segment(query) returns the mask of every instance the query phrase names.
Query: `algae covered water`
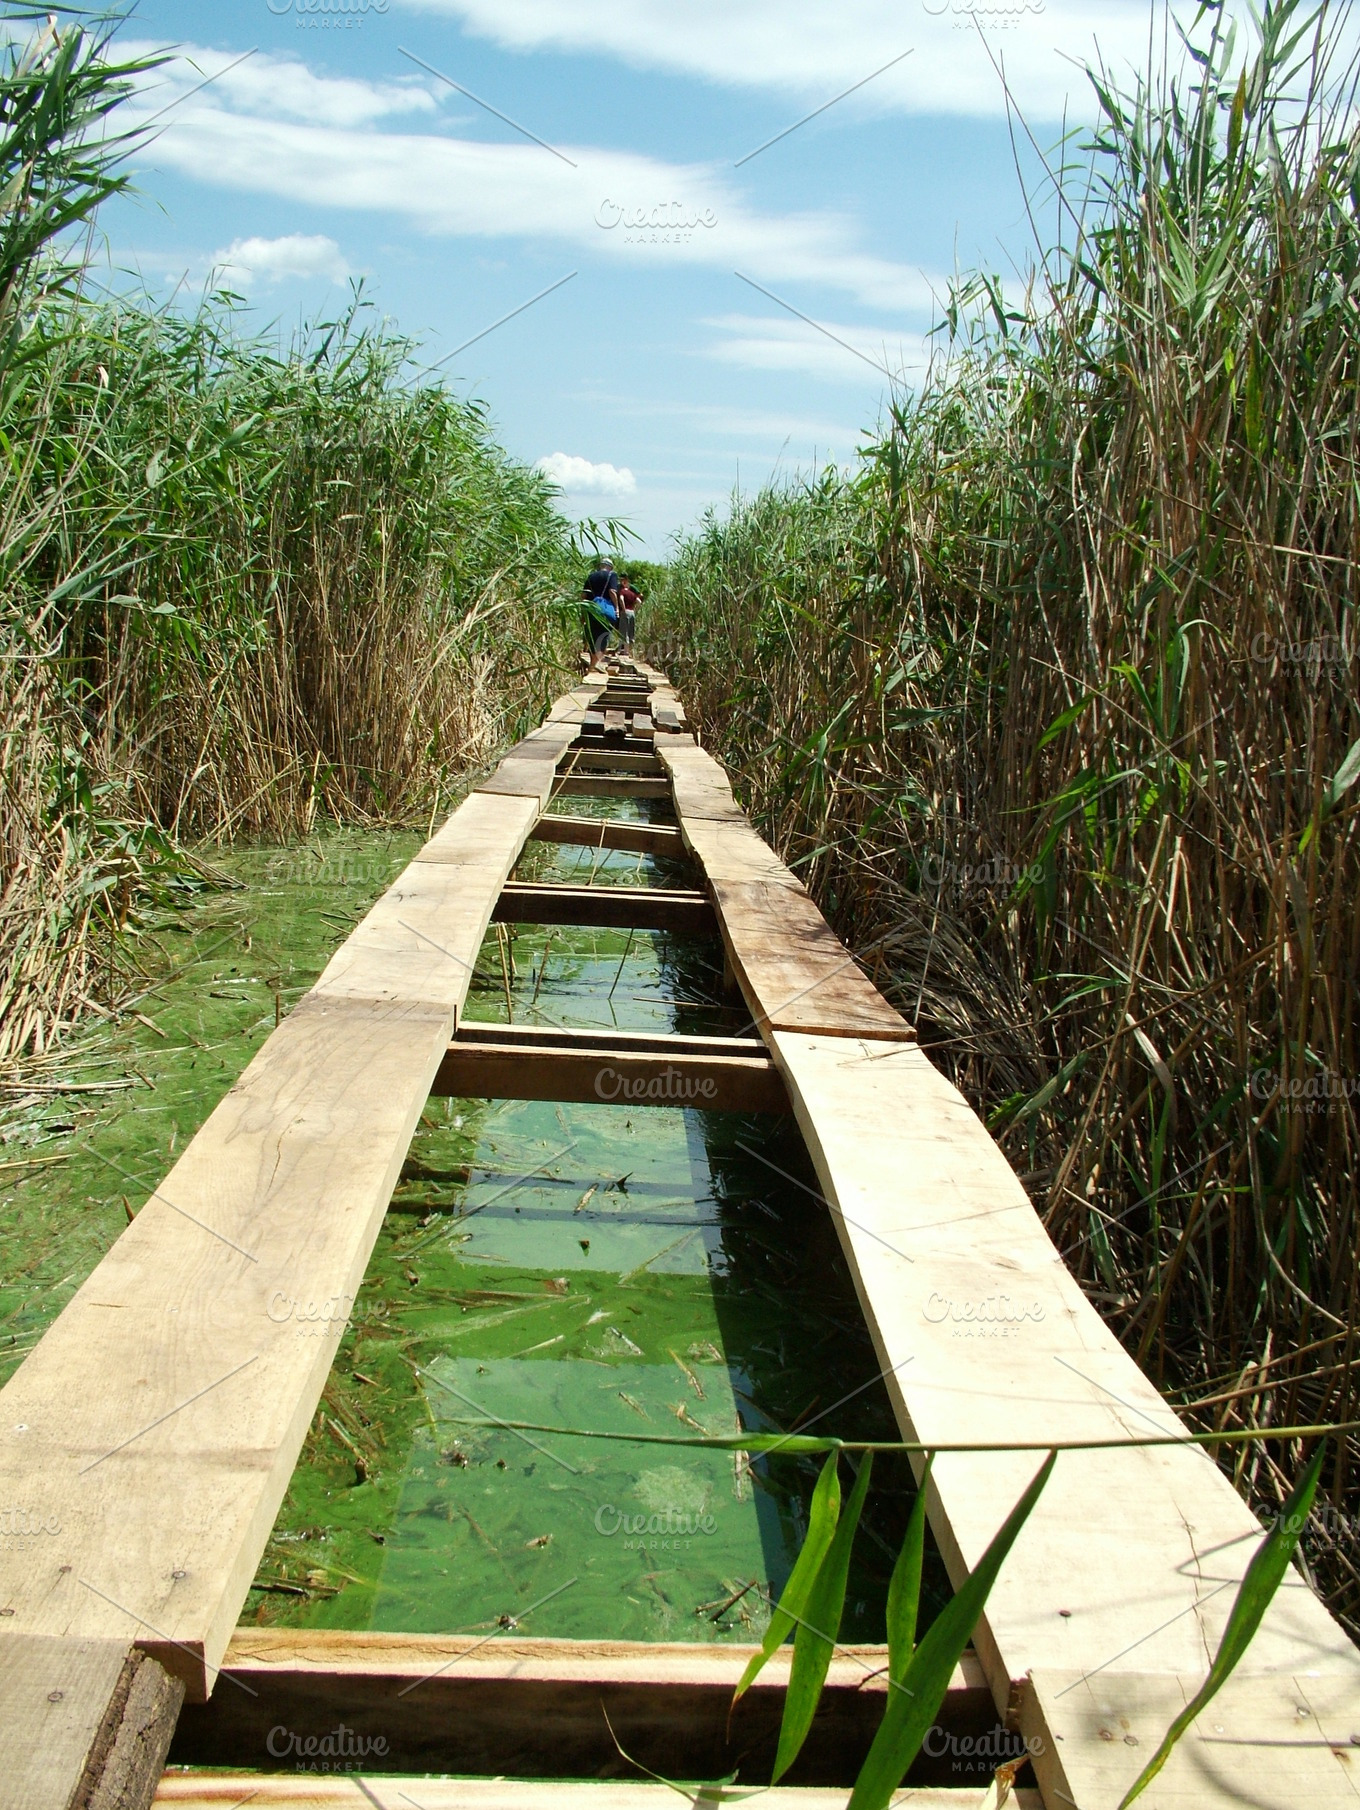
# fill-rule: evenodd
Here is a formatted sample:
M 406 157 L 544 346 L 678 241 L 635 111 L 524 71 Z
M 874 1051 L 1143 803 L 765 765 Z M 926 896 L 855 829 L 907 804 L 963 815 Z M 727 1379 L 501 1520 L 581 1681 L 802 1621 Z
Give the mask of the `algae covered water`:
M 665 1107 L 433 1100 L 423 1117 L 246 1614 L 256 1622 L 431 1632 L 490 1632 L 513 1625 L 538 1635 L 751 1641 L 762 1633 L 804 1534 L 815 1461 L 588 1437 L 592 1434 L 667 1436 L 815 1428 L 848 1436 L 895 1437 L 885 1389 L 816 1181 L 791 1120 Z M 465 1006 L 468 1019 L 690 1033 L 751 1033 L 740 999 L 724 994 L 717 940 L 638 931 L 492 926 Z M 912 1490 L 906 1463 L 882 1466 L 852 1570 L 844 1637 L 882 1639 L 884 1592 Z M 692 885 L 689 870 L 646 856 L 531 843 L 516 878 L 603 885 Z M 614 804 L 609 814 L 644 819 L 661 814 L 646 804 Z M 593 815 L 605 808 L 581 799 L 570 808 Z
M 335 1345 L 330 1375 L 242 1618 L 251 1623 L 448 1632 L 522 1628 L 547 1636 L 749 1640 L 759 1634 L 802 1538 L 814 1462 L 510 1430 L 504 1422 L 655 1436 L 803 1429 L 891 1439 L 894 1425 L 873 1352 L 814 1174 L 791 1121 L 660 1107 L 431 1100 L 423 1116 L 356 1302 L 303 1304 L 298 1333 Z M 91 1269 L 274 1025 L 419 845 L 419 836 L 336 831 L 293 849 L 238 849 L 219 858 L 240 889 L 209 891 L 143 926 L 148 983 L 133 1015 L 95 1037 L 49 1084 L 10 1099 L 0 1189 L 0 1352 L 15 1364 Z M 560 927 L 492 927 L 475 970 L 465 1016 L 521 1023 L 750 1034 L 741 1003 L 723 993 L 719 945 L 702 938 Z M 907 1464 L 879 1463 L 852 1569 L 844 1637 L 881 1639 L 885 1588 L 913 1489 Z M 604 885 L 692 885 L 689 870 L 647 857 L 531 843 L 516 877 Z M 616 815 L 660 816 L 650 805 L 619 805 Z M 556 805 L 592 815 L 594 800 Z

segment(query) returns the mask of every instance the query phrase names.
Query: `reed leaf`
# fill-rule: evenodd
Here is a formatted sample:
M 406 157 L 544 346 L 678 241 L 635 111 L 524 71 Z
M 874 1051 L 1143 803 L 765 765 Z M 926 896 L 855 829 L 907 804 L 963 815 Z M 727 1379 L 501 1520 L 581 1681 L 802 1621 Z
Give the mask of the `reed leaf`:
M 885 1714 L 857 1779 L 849 1803 L 849 1810 L 885 1810 L 937 1715 L 957 1663 L 969 1641 L 1003 1563 L 1049 1477 L 1058 1456 L 1051 1452 L 970 1574 L 926 1632 L 899 1681 L 891 1680 Z
M 759 1649 L 750 1659 L 734 1692 L 733 1704 L 743 1695 L 775 1651 L 795 1628 L 805 1612 L 824 1557 L 836 1532 L 841 1504 L 837 1451 L 832 1451 L 824 1464 L 810 1502 L 808 1530 L 778 1604 L 774 1608 Z
M 864 1453 L 849 1500 L 818 1567 L 796 1629 L 790 1678 L 786 1693 L 771 1783 L 776 1784 L 796 1759 L 810 1729 L 832 1657 L 842 1618 L 853 1543 L 872 1471 L 873 1453 Z

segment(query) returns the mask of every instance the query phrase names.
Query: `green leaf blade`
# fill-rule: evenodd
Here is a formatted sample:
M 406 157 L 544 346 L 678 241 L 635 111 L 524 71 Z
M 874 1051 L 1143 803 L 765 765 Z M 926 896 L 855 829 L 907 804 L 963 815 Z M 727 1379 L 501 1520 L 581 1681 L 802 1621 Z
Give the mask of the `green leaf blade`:
M 889 1651 L 889 1677 L 892 1684 L 901 1684 L 914 1653 L 923 1565 L 926 1518 L 926 1494 L 934 1458 L 933 1452 L 928 1458 L 920 1480 L 902 1548 L 893 1570 L 887 1595 L 886 1616 Z
M 734 1693 L 734 1703 L 743 1695 L 772 1655 L 797 1625 L 837 1526 L 840 1512 L 840 1488 L 837 1470 L 838 1453 L 833 1451 L 827 1458 L 814 1490 L 810 1506 L 808 1532 L 778 1604 L 773 1611 L 759 1650 L 748 1663 Z
M 972 1635 L 991 1588 L 1017 1536 L 1042 1491 L 1056 1462 L 1056 1452 L 1051 1452 L 968 1577 L 922 1639 L 900 1682 L 890 1680 L 889 1703 L 854 1787 L 847 1810 L 885 1810 L 911 1764 L 939 1710 L 958 1660 Z
M 797 1757 L 812 1723 L 831 1660 L 842 1617 L 854 1537 L 872 1471 L 872 1453 L 865 1453 L 848 1503 L 820 1565 L 795 1636 L 794 1656 L 784 1707 L 772 1783 L 776 1783 Z

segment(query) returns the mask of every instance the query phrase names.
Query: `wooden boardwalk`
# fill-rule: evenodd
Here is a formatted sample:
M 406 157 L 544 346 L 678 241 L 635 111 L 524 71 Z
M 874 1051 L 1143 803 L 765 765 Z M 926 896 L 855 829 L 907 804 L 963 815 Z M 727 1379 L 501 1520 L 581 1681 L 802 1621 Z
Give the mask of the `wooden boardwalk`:
M 928 1503 L 933 1532 L 954 1578 L 975 1563 L 1049 1444 L 1180 1435 L 1179 1423 L 1081 1294 L 987 1131 L 829 929 L 802 885 L 752 829 L 662 676 L 638 666 L 572 691 L 465 801 L 342 945 L 315 986 L 267 1042 L 0 1395 L 2 1496 L 56 1529 L 39 1542 L 0 1538 L 0 1810 L 222 1805 L 402 1804 L 398 1783 L 235 1773 L 157 1776 L 177 1717 L 215 1765 L 259 1764 L 258 1721 L 280 1703 L 322 1704 L 352 1727 L 380 1726 L 416 1770 L 434 1770 L 449 1726 L 486 1729 L 480 1770 L 506 1774 L 527 1753 L 543 1775 L 598 1771 L 600 1701 L 609 1696 L 675 1777 L 701 1771 L 707 1730 L 742 1666 L 740 1650 L 538 1641 L 515 1653 L 389 1636 L 259 1635 L 236 1624 L 328 1373 L 335 1345 L 299 1337 L 267 1311 L 277 1296 L 355 1297 L 420 1113 L 431 1093 L 587 1100 L 602 1061 L 643 1086 L 663 1071 L 703 1083 L 708 1106 L 795 1114 L 847 1256 L 903 1435 L 930 1444 L 1032 1442 L 1035 1453 L 948 1454 L 936 1460 Z M 1004 1570 L 940 1720 L 960 1731 L 1000 1716 L 1029 1739 L 1039 1787 L 1020 1803 L 1110 1810 L 1202 1677 L 1261 1529 L 1224 1476 L 1198 1447 L 1129 1445 L 1065 1452 Z M 1291 1572 L 1240 1670 L 1143 1800 L 1153 1806 L 1360 1807 L 1360 1656 L 1300 1577 Z M 479 1026 L 461 1017 L 474 962 L 492 921 L 716 929 L 751 1021 L 739 1038 L 679 1038 Z M 666 892 L 540 887 L 509 881 L 528 839 L 689 856 L 692 883 Z M 485 1779 L 419 1786 L 421 1810 L 522 1805 L 536 1790 Z M 674 825 L 612 822 L 553 810 L 555 796 L 669 800 Z M 588 1810 L 645 1810 L 664 1786 L 543 1784 Z M 839 1729 L 863 1731 L 863 1667 L 827 1698 L 827 1775 Z M 423 1698 L 402 1695 L 433 1644 L 448 1687 Z M 981 1791 L 919 1789 L 899 1801 L 938 1808 L 977 1803 Z M 819 1810 L 846 1797 L 809 1784 L 772 1795 Z M 776 1719 L 780 1673 L 772 1666 L 761 1687 Z

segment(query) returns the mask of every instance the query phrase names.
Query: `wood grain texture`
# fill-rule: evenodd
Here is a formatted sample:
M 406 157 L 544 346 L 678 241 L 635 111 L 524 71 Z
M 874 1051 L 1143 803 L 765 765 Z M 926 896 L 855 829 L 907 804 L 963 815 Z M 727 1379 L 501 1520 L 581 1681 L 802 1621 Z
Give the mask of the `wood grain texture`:
M 665 826 L 622 823 L 610 819 L 561 815 L 544 815 L 539 817 L 530 833 L 531 839 L 558 843 L 663 855 L 673 859 L 683 859 L 687 852 L 678 829 Z
M 1266 1678 L 1234 1675 L 1189 1728 L 1139 1803 L 1157 1810 L 1360 1810 L 1360 1694 L 1347 1678 L 1280 1675 Z M 1026 1683 L 1020 1717 L 1047 1802 L 1076 1804 L 1082 1810 L 1113 1810 L 1155 1752 L 1168 1727 L 1193 1698 L 1203 1679 L 1202 1670 L 1189 1677 L 1110 1670 L 1088 1678 L 1079 1673 L 1039 1671 Z
M 671 779 L 678 826 L 712 893 L 731 972 L 761 1033 L 776 1028 L 901 1040 L 911 1040 L 913 1030 L 885 1001 L 826 922 L 804 887 L 751 827 L 734 800 L 723 768 L 687 737 L 676 737 L 662 744 L 659 755 Z
M 664 778 L 575 774 L 558 778 L 552 788 L 553 794 L 602 798 L 632 798 L 667 799 L 670 795 L 670 783 Z
M 232 1676 L 258 1693 L 219 1690 L 209 1706 L 185 1714 L 172 1758 L 182 1763 L 268 1767 L 276 1758 L 267 1747 L 271 1728 L 321 1733 L 342 1723 L 358 1737 L 384 1739 L 383 1770 L 628 1778 L 634 1770 L 622 1761 L 608 1728 L 636 1760 L 665 1776 L 716 1777 L 738 1764 L 753 1777 L 769 1775 L 792 1649 L 775 1656 L 727 1725 L 734 1687 L 753 1649 L 674 1643 L 494 1640 L 327 1634 L 259 1644 L 244 1629 L 231 1649 Z M 847 1646 L 833 1661 L 818 1718 L 793 1783 L 847 1783 L 854 1778 L 883 1712 L 885 1649 Z M 960 1669 L 941 1709 L 940 1725 L 954 1735 L 981 1735 L 996 1723 L 990 1697 L 975 1668 Z
M 551 885 L 512 881 L 505 886 L 493 911 L 493 921 L 644 929 L 696 935 L 715 935 L 717 927 L 712 904 L 706 892 L 655 887 Z
M 133 1651 L 128 1640 L 64 1639 L 51 1635 L 8 1635 L 0 1666 L 0 1799 L 6 1810 L 67 1810 L 98 1772 L 103 1752 L 111 1742 L 117 1719 L 110 1709 Z
M 98 1773 L 70 1810 L 147 1810 L 154 1798 L 185 1694 L 184 1681 L 173 1677 L 149 1654 L 138 1652 L 131 1657 L 125 1678 L 126 1690 L 119 1703 L 117 1723 L 106 1751 L 99 1756 Z
M 248 1801 L 255 1810 L 410 1810 L 399 1782 L 376 1771 L 342 1777 L 235 1772 L 166 1774 L 154 1802 L 168 1810 L 234 1810 Z M 674 1810 L 677 1795 L 671 1785 L 623 1780 L 614 1783 L 521 1779 L 419 1779 L 417 1801 L 421 1810 Z M 783 1786 L 760 1792 L 761 1810 L 845 1810 L 846 1789 Z M 979 1792 L 977 1786 L 963 1789 L 909 1788 L 893 1796 L 894 1810 L 977 1810 Z M 1021 1789 L 1007 1800 L 1016 1810 L 1042 1810 L 1038 1793 Z
M 526 1099 L 639 1107 L 688 1108 L 745 1113 L 788 1113 L 789 1105 L 781 1076 L 766 1056 L 618 1049 L 603 1041 L 595 1047 L 529 1047 L 511 1040 L 480 1039 L 474 1043 L 454 1041 L 436 1073 L 430 1092 L 439 1097 Z
M 1184 1435 L 1180 1423 L 1083 1296 L 997 1146 L 958 1092 L 916 1047 L 775 1032 L 770 1040 L 848 1259 L 903 1435 L 923 1442 L 1036 1443 Z M 1235 1591 L 1261 1535 L 1260 1526 L 1214 1462 L 1198 1446 L 1176 1445 L 1063 1453 L 990 1598 L 974 1642 L 1002 1707 L 1014 1682 L 1035 1668 L 1094 1672 L 1124 1655 L 1141 1669 L 1193 1675 L 1217 1646 Z M 928 1498 L 933 1531 L 955 1583 L 977 1560 L 1044 1456 L 1042 1451 L 938 1456 Z M 1360 1655 L 1297 1572 L 1288 1575 L 1248 1654 L 1251 1671 L 1319 1671 L 1360 1687 Z
M 533 801 L 469 799 L 335 953 L 318 983 L 267 1041 L 0 1395 L 0 1475 L 7 1493 L 59 1528 L 31 1552 L 12 1541 L 0 1546 L 0 1602 L 13 1611 L 0 1626 L 0 1677 L 17 1663 L 16 1635 L 137 1642 L 202 1697 L 234 1627 L 304 1437 L 429 1086 L 446 1051 L 492 906 L 537 812 Z M 306 1300 L 340 1302 L 329 1339 L 310 1337 L 295 1308 Z

